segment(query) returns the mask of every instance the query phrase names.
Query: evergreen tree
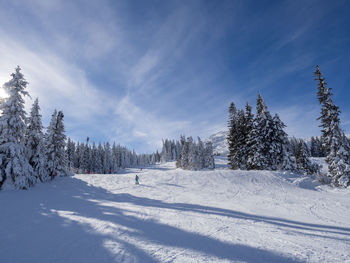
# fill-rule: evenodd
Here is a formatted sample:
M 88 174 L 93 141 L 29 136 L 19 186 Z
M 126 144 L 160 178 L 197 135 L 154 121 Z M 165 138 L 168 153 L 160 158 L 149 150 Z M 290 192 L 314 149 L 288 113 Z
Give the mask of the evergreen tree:
M 73 141 L 69 138 L 68 138 L 66 150 L 67 162 L 67 166 L 69 170 L 69 171 L 73 171 L 74 166 L 75 154 L 75 145 L 74 141 Z
M 97 148 L 96 169 L 96 173 L 97 173 L 101 174 L 105 172 L 104 169 L 103 163 L 104 161 L 104 149 L 101 143 L 99 143 Z
M 112 171 L 113 173 L 117 173 L 119 169 L 119 152 L 118 148 L 114 142 L 112 146 Z M 133 159 L 132 165 L 135 166 L 137 165 L 137 160 Z
M 215 168 L 215 164 L 213 152 L 213 147 L 212 142 L 208 141 L 210 142 L 206 142 L 204 152 L 204 168 L 210 169 L 214 169 Z
M 249 127 L 246 126 L 251 125 L 247 122 L 250 121 L 246 119 L 246 112 L 243 110 L 239 110 L 237 116 L 237 129 L 236 140 L 237 140 L 235 144 L 236 148 L 234 150 L 235 153 L 233 159 L 238 166 L 239 169 L 244 169 L 244 171 L 247 167 L 248 153 L 247 143 L 248 139 L 248 133 Z
M 312 136 L 311 138 L 310 145 L 310 153 L 312 157 L 320 157 L 320 153 L 318 147 L 317 140 L 317 136 L 316 138 Z
M 193 148 L 193 143 L 194 145 L 193 139 L 191 136 L 187 138 L 185 145 L 185 150 L 183 154 L 183 157 L 182 168 L 187 169 L 191 169 L 191 166 L 193 163 L 194 156 L 193 155 L 195 154 Z
M 36 182 L 40 180 L 47 172 L 45 164 L 46 164 L 46 159 L 44 151 L 43 130 L 42 132 L 43 127 L 42 125 L 41 116 L 39 112 L 40 110 L 38 99 L 36 99 L 33 104 L 31 110 L 30 115 L 27 122 L 28 122 L 25 139 L 26 151 L 26 155 L 33 170 L 33 175 L 35 178 Z
M 24 108 L 24 102 L 23 97 L 29 94 L 25 90 L 28 83 L 24 78 L 23 74 L 20 72 L 21 68 L 17 66 L 15 73 L 11 74 L 12 79 L 8 82 L 4 84 L 4 89 L 8 92 L 9 97 L 5 102 L 1 103 L 0 109 L 2 113 L 0 117 L 0 188 L 7 188 L 26 189 L 31 186 L 36 182 L 36 178 L 33 175 L 32 167 L 31 167 L 25 154 L 25 142 L 24 137 L 26 126 L 25 122 L 26 118 L 26 114 Z
M 298 171 L 303 173 L 306 174 L 313 174 L 318 170 L 314 168 L 316 166 L 313 166 L 308 157 L 307 149 L 305 147 L 303 140 L 299 140 L 297 150 L 296 157 L 295 155 L 296 161 L 296 167 Z
M 324 78 L 323 77 L 318 65 L 316 67 L 316 71 L 314 72 L 315 76 L 315 80 L 318 81 L 318 90 L 317 95 L 319 102 L 321 105 L 321 116 L 317 119 L 321 121 L 321 125 L 322 131 L 321 140 L 326 151 L 327 156 L 330 151 L 330 147 L 332 135 L 332 131 L 329 126 L 333 120 L 331 120 L 335 117 L 337 118 L 340 112 L 338 108 L 334 108 L 334 105 L 331 99 L 332 94 L 331 92 L 331 88 L 328 88 Z M 329 116 L 330 111 L 336 111 L 336 116 Z
M 238 136 L 239 132 L 238 123 L 238 112 L 236 108 L 234 103 L 232 102 L 230 105 L 229 109 L 228 134 L 227 138 L 228 148 L 228 157 L 227 155 L 228 161 L 228 166 L 232 169 L 238 169 L 239 167 L 239 160 L 236 159 L 237 150 L 239 147 Z
M 184 149 L 186 142 L 185 137 L 186 136 L 182 135 L 180 137 L 180 143 L 179 141 L 180 147 L 180 153 L 176 161 L 176 167 L 181 168 L 179 167 L 183 167 L 183 162 L 184 156 L 183 156 L 185 153 L 185 149 Z M 157 150 L 157 154 L 159 154 L 158 152 Z
M 197 150 L 198 158 L 197 156 L 198 161 L 197 170 L 199 170 L 205 168 L 205 147 L 203 142 L 199 136 L 198 135 Z
M 111 148 L 109 142 L 106 142 L 104 146 L 104 152 L 103 163 L 104 173 L 107 174 L 111 173 L 112 163 Z M 127 167 L 127 165 L 125 165 L 126 161 L 126 158 L 124 161 L 123 168 Z
M 98 152 L 95 142 L 92 143 L 91 154 L 91 164 L 90 169 L 91 173 L 96 173 L 97 169 L 98 157 Z
M 74 158 L 73 163 L 74 161 L 74 169 L 76 173 L 80 173 L 79 169 L 80 169 L 81 158 L 81 154 L 80 153 L 81 149 L 80 142 L 77 142 L 75 149 Z
M 329 163 L 329 172 L 331 176 L 332 184 L 335 186 L 339 186 L 346 187 L 350 185 L 350 146 L 344 134 L 338 134 L 332 139 L 330 147 L 330 152 L 326 159 L 327 163 Z
M 279 118 L 278 114 L 275 114 L 273 121 L 273 134 L 270 147 L 271 147 L 272 169 L 275 170 L 285 170 L 294 171 L 296 168 L 295 160 L 292 156 L 287 133 L 284 131 L 285 125 Z
M 250 169 L 262 170 L 265 169 L 271 169 L 272 164 L 273 162 L 270 149 L 272 137 L 273 129 L 273 123 L 272 118 L 260 94 L 258 94 L 257 105 L 257 114 L 254 120 L 254 125 L 252 130 L 249 136 L 249 144 L 251 145 L 250 154 L 247 161 L 247 168 Z
M 328 165 L 328 172 L 334 186 L 348 186 L 350 182 L 350 173 L 349 169 L 350 161 L 348 142 L 344 133 L 340 127 L 340 111 L 338 106 L 333 103 L 331 89 L 327 88 L 327 84 L 320 71 L 319 67 L 316 65 L 315 78 L 318 82 L 318 91 L 317 95 L 321 106 L 321 116 L 318 118 L 321 120 L 322 134 L 321 138 L 327 153 L 326 161 Z
M 67 162 L 65 151 L 65 144 L 66 137 L 64 133 L 65 132 L 64 127 L 63 120 L 64 114 L 60 111 L 58 112 L 55 110 L 52 116 L 50 124 L 47 130 L 46 137 L 46 153 L 45 151 L 47 162 L 47 166 L 48 174 L 46 178 L 42 178 L 42 181 L 46 181 L 50 179 L 52 180 L 56 176 L 64 176 L 68 175 Z
M 248 169 L 248 158 L 253 155 L 252 148 L 253 150 L 253 145 L 254 141 L 252 136 L 253 136 L 254 119 L 254 115 L 252 113 L 252 108 L 247 101 L 245 108 L 245 124 L 244 122 L 245 138 L 243 144 L 240 146 L 243 148 L 242 151 L 244 160 L 241 164 L 241 169 L 245 169 L 244 170 Z
M 181 136 L 179 144 L 181 145 L 181 152 L 176 161 L 176 167 L 181 168 L 187 170 L 200 170 L 204 168 L 210 169 L 214 169 L 215 166 L 212 143 L 208 142 L 204 144 L 198 136 L 198 142 L 195 142 L 192 137 L 188 137 L 186 141 L 184 136 Z M 176 145 L 175 141 L 172 145 Z
M 83 149 L 82 160 L 82 168 L 84 173 L 89 173 L 90 171 L 91 160 L 91 156 L 89 144 L 89 137 L 87 137 L 86 142 Z

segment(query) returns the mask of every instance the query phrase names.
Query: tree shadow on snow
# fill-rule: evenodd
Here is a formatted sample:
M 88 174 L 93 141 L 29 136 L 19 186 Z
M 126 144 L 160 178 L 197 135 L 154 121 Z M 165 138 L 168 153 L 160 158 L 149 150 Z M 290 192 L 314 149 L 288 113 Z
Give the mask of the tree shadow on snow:
M 264 221 L 279 221 L 275 219 L 270 219 L 217 208 L 194 205 L 165 203 L 161 201 L 146 198 L 142 198 L 127 194 L 113 194 L 102 188 L 97 188 L 75 178 L 66 178 L 55 188 L 44 191 L 49 194 L 45 200 L 41 200 L 42 196 L 31 200 L 38 209 L 32 213 L 33 218 L 39 223 L 37 235 L 29 238 L 30 244 L 22 244 L 29 253 L 26 257 L 26 262 L 112 262 L 162 262 L 150 252 L 142 248 L 142 244 L 152 244 L 152 246 L 161 246 L 163 250 L 167 250 L 166 254 L 173 257 L 170 261 L 178 256 L 171 248 L 177 248 L 185 253 L 192 251 L 212 257 L 233 261 L 238 260 L 249 262 L 302 262 L 295 259 L 266 250 L 245 245 L 227 243 L 202 234 L 191 232 L 150 219 L 133 216 L 132 212 L 118 207 L 118 203 L 126 202 L 140 206 L 164 208 L 182 211 L 188 211 Z M 18 243 L 14 242 L 11 246 L 18 247 Z M 20 228 L 17 233 L 21 235 Z M 103 226 L 98 222 L 104 222 Z M 31 223 L 28 227 L 33 227 Z M 157 252 L 155 247 L 153 252 Z
M 138 197 L 128 194 L 117 194 L 113 197 L 115 202 L 125 202 L 134 204 L 140 206 L 154 207 L 175 210 L 183 212 L 194 212 L 204 214 L 219 216 L 223 216 L 238 219 L 246 220 L 250 220 L 256 222 L 261 222 L 275 225 L 281 227 L 297 230 L 301 230 L 314 231 L 333 234 L 338 234 L 343 235 L 350 236 L 350 228 L 319 224 L 309 223 L 286 219 L 275 217 L 257 215 L 226 209 L 200 205 L 184 203 L 167 203 L 160 200 L 150 199 L 151 198 Z M 350 241 L 350 239 L 342 239 L 346 241 Z

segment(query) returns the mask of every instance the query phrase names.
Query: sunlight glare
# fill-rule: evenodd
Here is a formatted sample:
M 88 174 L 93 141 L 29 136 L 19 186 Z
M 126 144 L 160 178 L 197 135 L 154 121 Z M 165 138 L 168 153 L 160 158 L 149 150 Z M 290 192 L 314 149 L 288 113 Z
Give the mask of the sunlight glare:
M 8 94 L 3 87 L 0 87 L 0 99 L 3 99 L 8 98 Z

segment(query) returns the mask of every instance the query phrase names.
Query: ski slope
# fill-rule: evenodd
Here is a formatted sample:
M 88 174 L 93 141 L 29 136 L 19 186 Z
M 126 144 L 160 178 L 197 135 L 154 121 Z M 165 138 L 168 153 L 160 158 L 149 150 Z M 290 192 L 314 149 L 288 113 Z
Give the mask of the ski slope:
M 225 169 L 224 159 L 217 159 L 218 167 L 215 171 L 186 171 L 175 169 L 174 163 L 153 166 L 146 169 L 127 169 L 123 174 L 109 175 L 76 175 L 70 178 L 60 178 L 50 183 L 38 185 L 27 191 L 0 191 L 0 262 L 190 262 L 350 262 L 350 189 L 335 189 L 319 185 L 308 178 L 295 175 L 264 171 L 232 171 Z M 134 185 L 135 173 L 140 176 L 140 185 Z

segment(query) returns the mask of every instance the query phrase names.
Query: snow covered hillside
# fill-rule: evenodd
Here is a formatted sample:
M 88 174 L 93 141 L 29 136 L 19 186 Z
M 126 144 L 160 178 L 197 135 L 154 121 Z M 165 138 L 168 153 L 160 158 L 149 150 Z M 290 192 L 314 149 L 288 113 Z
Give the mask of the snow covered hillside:
M 212 142 L 213 144 L 213 148 L 214 154 L 218 154 L 224 156 L 226 156 L 228 152 L 227 138 L 226 140 L 226 138 L 228 134 L 228 131 L 220 131 L 210 136 L 207 140 Z
M 174 162 L 153 166 L 143 170 L 129 169 L 122 174 L 110 175 L 78 175 L 68 178 L 63 178 L 44 184 L 39 184 L 27 191 L 0 191 L 0 262 L 7 262 L 223 262 L 350 262 L 349 254 L 350 248 L 350 189 L 332 189 L 327 186 L 319 186 L 309 178 L 267 171 L 232 171 L 225 168 L 225 159 L 218 158 L 216 171 L 186 171 L 175 169 Z M 140 185 L 134 185 L 135 173 L 140 176 Z

